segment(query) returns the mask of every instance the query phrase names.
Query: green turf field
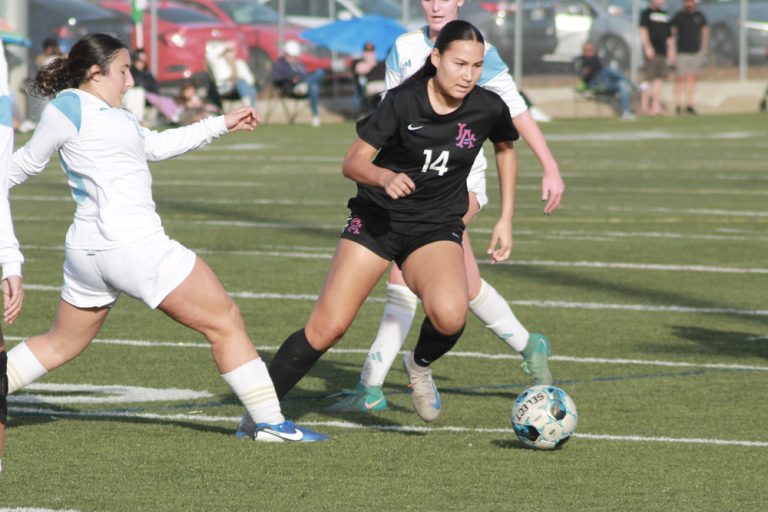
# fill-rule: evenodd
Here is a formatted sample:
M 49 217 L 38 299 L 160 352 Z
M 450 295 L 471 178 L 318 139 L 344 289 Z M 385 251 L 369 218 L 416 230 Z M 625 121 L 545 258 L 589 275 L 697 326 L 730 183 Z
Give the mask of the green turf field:
M 79 358 L 12 397 L 5 460 L 7 472 L 0 481 L 0 508 L 29 507 L 82 511 L 391 510 L 467 511 L 702 510 L 760 510 L 768 497 L 768 153 L 768 123 L 762 115 L 646 119 L 627 124 L 614 119 L 559 121 L 543 126 L 567 184 L 565 200 L 554 216 L 544 216 L 540 199 L 540 169 L 528 148 L 518 144 L 520 168 L 512 261 L 501 265 L 480 264 L 484 277 L 504 295 L 528 330 L 549 334 L 555 352 L 551 364 L 557 383 L 572 395 L 580 412 L 577 436 L 559 452 L 541 452 L 523 448 L 511 430 L 509 417 L 514 397 L 528 386 L 519 358 L 472 317 L 457 348 L 435 365 L 435 380 L 442 393 L 443 411 L 436 424 L 423 424 L 412 410 L 404 373 L 397 363 L 386 383 L 391 409 L 375 416 L 327 415 L 328 395 L 355 384 L 382 311 L 383 282 L 343 340 L 283 402 L 286 415 L 332 435 L 331 442 L 312 445 L 265 445 L 234 439 L 241 408 L 215 370 L 205 339 L 130 298 L 122 297 L 95 344 Z M 314 129 L 303 126 L 263 126 L 253 133 L 231 135 L 184 157 L 153 165 L 155 198 L 168 234 L 205 257 L 237 300 L 253 338 L 267 360 L 287 335 L 302 326 L 322 283 L 355 186 L 340 175 L 340 161 L 354 135 L 352 123 Z M 50 327 L 58 298 L 64 239 L 74 208 L 57 161 L 46 172 L 11 192 L 15 226 L 25 254 L 26 301 L 22 319 L 5 329 L 8 346 Z M 493 173 L 488 177 L 491 204 L 469 228 L 480 259 L 498 211 L 498 187 Z

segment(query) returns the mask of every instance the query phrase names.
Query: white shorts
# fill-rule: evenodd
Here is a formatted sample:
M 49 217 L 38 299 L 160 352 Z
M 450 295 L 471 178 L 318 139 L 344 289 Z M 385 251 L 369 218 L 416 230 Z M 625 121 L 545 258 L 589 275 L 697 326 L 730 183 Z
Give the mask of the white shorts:
M 467 189 L 476 195 L 481 210 L 488 202 L 486 187 L 486 177 L 487 161 L 481 150 L 473 165 L 467 180 Z
M 162 231 L 151 236 L 118 248 L 106 250 L 65 249 L 64 280 L 61 298 L 76 307 L 89 308 L 112 305 L 122 293 L 140 300 L 153 309 L 157 307 L 165 297 L 181 284 L 191 272 L 197 259 L 195 253 L 170 238 Z

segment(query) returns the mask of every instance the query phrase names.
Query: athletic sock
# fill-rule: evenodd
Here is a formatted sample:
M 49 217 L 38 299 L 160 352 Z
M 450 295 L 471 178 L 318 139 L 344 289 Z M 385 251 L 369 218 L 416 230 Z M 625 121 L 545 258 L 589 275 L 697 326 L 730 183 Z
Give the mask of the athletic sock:
M 238 397 L 256 423 L 282 424 L 286 420 L 281 412 L 279 401 L 264 361 L 259 357 L 221 376 Z
M 426 367 L 430 365 L 445 354 L 456 344 L 464 330 L 464 325 L 458 332 L 448 335 L 442 334 L 435 328 L 427 316 L 422 324 L 419 338 L 413 353 L 414 362 L 419 366 Z
M 515 316 L 505 299 L 489 284 L 485 280 L 481 279 L 480 293 L 468 304 L 470 309 L 485 325 L 490 330 L 517 352 L 521 352 L 528 343 L 529 333 Z
M 29 348 L 25 342 L 22 342 L 7 352 L 8 395 L 31 383 L 48 373 L 44 367 Z
M 316 350 L 310 345 L 303 328 L 289 336 L 278 350 L 271 362 L 269 370 L 278 398 L 282 399 L 310 370 L 315 363 L 325 352 Z
M 389 371 L 404 343 L 412 324 L 415 314 L 418 298 L 407 286 L 397 284 L 387 283 L 387 297 L 377 335 L 369 351 L 361 374 L 360 381 L 363 386 L 382 386 Z

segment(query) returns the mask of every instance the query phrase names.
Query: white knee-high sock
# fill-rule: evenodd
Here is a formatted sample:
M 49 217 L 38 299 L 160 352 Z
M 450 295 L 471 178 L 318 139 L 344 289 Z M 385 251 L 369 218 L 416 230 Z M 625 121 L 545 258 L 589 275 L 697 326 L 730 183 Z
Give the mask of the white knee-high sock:
M 387 283 L 387 298 L 377 335 L 368 353 L 361 375 L 361 383 L 366 386 L 382 386 L 387 374 L 404 343 L 414 318 L 418 298 L 407 286 Z
M 279 424 L 286 420 L 281 412 L 280 405 L 273 384 L 263 360 L 259 357 L 221 376 L 232 389 L 246 408 L 253 419 L 257 423 Z
M 517 352 L 521 352 L 525 347 L 528 341 L 529 333 L 517 319 L 505 299 L 499 294 L 497 290 L 481 278 L 481 288 L 476 298 L 469 302 L 470 309 L 485 325 L 490 330 Z
M 47 371 L 26 344 L 26 342 L 22 342 L 16 346 L 7 353 L 7 357 L 8 395 L 23 387 L 35 381 L 47 373 Z

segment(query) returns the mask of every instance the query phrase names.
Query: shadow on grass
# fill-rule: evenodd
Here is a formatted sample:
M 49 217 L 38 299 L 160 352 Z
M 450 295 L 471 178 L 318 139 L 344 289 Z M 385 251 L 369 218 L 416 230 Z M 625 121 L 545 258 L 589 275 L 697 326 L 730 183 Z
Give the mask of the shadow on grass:
M 674 336 L 697 343 L 702 351 L 714 354 L 750 357 L 760 357 L 768 360 L 768 337 L 746 332 L 724 331 L 693 326 L 682 326 L 678 325 L 670 327 Z M 660 345 L 653 348 L 657 351 L 676 352 L 689 352 L 688 348 L 677 346 Z

